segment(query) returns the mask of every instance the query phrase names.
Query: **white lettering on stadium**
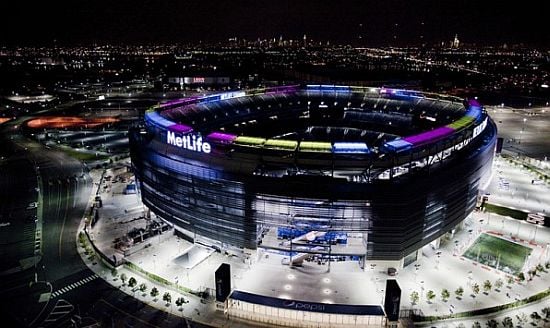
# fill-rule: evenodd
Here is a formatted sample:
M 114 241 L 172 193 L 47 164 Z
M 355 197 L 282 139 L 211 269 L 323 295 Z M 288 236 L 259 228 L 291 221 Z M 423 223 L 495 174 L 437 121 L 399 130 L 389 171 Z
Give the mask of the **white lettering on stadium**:
M 284 306 L 291 308 L 294 308 L 298 310 L 304 310 L 322 312 L 325 310 L 325 306 L 322 304 L 317 304 L 305 303 L 293 301 L 286 301 L 285 303 L 284 301 Z
M 207 142 L 203 142 L 201 135 L 197 137 L 197 136 L 193 134 L 189 134 L 181 136 L 177 136 L 173 131 L 167 131 L 167 143 L 171 145 L 175 146 L 189 150 L 205 153 L 207 154 L 211 152 L 211 145 Z
M 295 308 L 298 309 L 303 309 L 313 311 L 320 311 L 318 312 L 324 311 L 325 307 L 324 305 L 318 304 L 313 304 L 297 302 L 295 305 Z

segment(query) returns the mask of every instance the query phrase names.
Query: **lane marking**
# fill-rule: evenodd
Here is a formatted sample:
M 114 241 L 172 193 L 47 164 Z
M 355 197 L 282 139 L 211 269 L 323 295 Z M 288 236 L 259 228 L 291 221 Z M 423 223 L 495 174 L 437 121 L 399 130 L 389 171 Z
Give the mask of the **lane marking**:
M 138 321 L 146 325 L 147 326 L 160 328 L 162 326 L 157 326 L 141 319 L 138 317 L 127 312 L 108 302 L 104 299 L 100 299 L 100 302 L 102 302 L 106 304 L 108 306 L 120 312 L 126 316 L 128 317 L 128 316 L 133 318 Z
M 69 202 L 70 188 L 67 188 L 67 193 L 65 211 L 63 221 L 59 237 L 59 257 L 61 260 L 62 246 L 62 241 L 64 228 L 66 220 L 68 213 Z

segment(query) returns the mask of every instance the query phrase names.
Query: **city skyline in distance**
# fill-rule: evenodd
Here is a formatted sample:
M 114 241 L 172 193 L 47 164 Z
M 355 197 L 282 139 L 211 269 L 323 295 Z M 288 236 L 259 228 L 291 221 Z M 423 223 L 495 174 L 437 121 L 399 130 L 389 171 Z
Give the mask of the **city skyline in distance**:
M 0 38 L 0 45 L 49 45 L 55 43 L 66 44 L 119 42 L 123 43 L 180 42 L 216 42 L 234 38 L 251 40 L 276 38 L 299 39 L 306 34 L 310 39 L 328 41 L 334 44 L 350 44 L 356 46 L 386 46 L 429 45 L 451 41 L 457 34 L 461 42 L 480 45 L 523 44 L 546 47 L 550 45 L 549 39 L 545 32 L 544 2 L 529 0 L 520 4 L 489 1 L 440 1 L 420 0 L 413 3 L 405 1 L 351 1 L 337 2 L 301 1 L 297 3 L 288 0 L 275 2 L 257 1 L 146 1 L 139 3 L 123 0 L 112 3 L 104 0 L 79 2 L 36 3 L 26 0 L 13 3 L 2 3 L 0 25 L 5 32 Z

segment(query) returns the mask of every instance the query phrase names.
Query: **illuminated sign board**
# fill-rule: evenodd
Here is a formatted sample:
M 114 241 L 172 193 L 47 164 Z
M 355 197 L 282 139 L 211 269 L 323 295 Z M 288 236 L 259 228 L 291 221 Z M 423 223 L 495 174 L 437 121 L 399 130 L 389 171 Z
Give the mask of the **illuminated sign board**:
M 205 83 L 205 78 L 203 77 L 194 77 L 193 79 L 193 83 Z
M 229 92 L 220 94 L 221 98 L 220 99 L 222 100 L 245 96 L 247 94 L 243 91 L 237 91 L 235 92 Z
M 167 143 L 174 146 L 192 151 L 205 153 L 207 154 L 211 152 L 211 145 L 207 142 L 203 141 L 201 136 L 198 136 L 194 134 L 188 134 L 180 136 L 175 133 L 171 131 L 167 131 Z

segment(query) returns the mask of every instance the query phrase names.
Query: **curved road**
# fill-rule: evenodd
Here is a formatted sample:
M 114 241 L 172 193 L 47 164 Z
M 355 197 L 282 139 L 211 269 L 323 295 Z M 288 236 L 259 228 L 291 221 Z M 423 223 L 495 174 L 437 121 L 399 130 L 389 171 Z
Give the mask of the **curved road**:
M 93 184 L 82 163 L 61 152 L 50 149 L 24 136 L 19 127 L 25 118 L 3 124 L 0 130 L 0 143 L 8 161 L 18 158 L 25 158 L 32 163 L 39 175 L 39 204 L 42 208 L 42 236 L 42 259 L 37 265 L 22 272 L 3 277 L 0 286 L 0 315 L 6 327 L 39 327 L 56 326 L 72 318 L 82 318 L 82 325 L 97 322 L 104 326 L 153 327 L 199 326 L 186 320 L 155 309 L 136 300 L 106 283 L 85 266 L 77 252 L 75 236 L 81 219 L 87 210 L 87 204 L 93 188 Z M 52 294 L 48 301 L 50 286 Z M 43 299 L 39 302 L 41 294 Z

